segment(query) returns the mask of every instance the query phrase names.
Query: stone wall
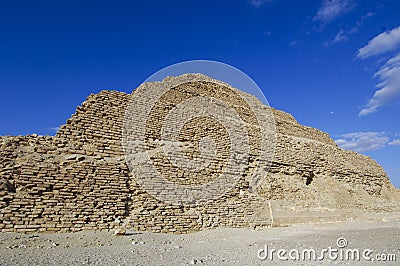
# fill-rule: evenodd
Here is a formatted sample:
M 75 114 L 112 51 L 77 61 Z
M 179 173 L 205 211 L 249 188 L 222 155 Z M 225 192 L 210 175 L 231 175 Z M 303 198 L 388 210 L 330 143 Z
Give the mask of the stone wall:
M 121 135 L 125 114 L 131 95 L 115 91 L 104 91 L 89 96 L 54 137 L 36 136 L 0 137 L 0 230 L 22 232 L 63 232 L 85 230 L 110 229 L 121 226 L 141 231 L 184 233 L 220 226 L 257 228 L 268 226 L 272 223 L 270 201 L 280 205 L 281 210 L 319 208 L 326 210 L 351 208 L 372 211 L 392 211 L 399 210 L 398 192 L 391 184 L 382 168 L 369 157 L 338 148 L 329 135 L 316 129 L 299 125 L 292 115 L 273 109 L 277 132 L 277 144 L 270 172 L 264 182 L 258 189 L 258 194 L 250 193 L 248 179 L 244 176 L 236 184 L 233 189 L 218 199 L 199 206 L 184 206 L 168 204 L 156 199 L 139 186 L 127 167 L 121 143 Z M 257 104 L 262 104 L 247 95 Z

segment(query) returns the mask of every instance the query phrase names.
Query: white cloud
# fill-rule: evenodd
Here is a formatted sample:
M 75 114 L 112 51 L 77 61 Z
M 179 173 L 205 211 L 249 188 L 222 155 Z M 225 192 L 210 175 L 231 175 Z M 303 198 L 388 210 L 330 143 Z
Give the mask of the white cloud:
M 267 3 L 274 1 L 272 0 L 250 0 L 249 3 L 250 5 L 254 7 L 259 8 Z
M 375 14 L 371 12 L 370 12 L 365 15 L 361 16 L 352 27 L 345 27 L 345 29 L 340 29 L 337 33 L 334 38 L 328 40 L 324 43 L 325 47 L 329 47 L 341 42 L 347 41 L 351 36 L 359 32 L 361 27 L 362 27 L 363 22 L 368 18 L 374 16 Z
M 400 139 L 396 139 L 394 140 L 393 140 L 388 144 L 394 146 L 396 145 L 400 145 Z
M 58 132 L 60 128 L 60 126 L 55 127 L 49 128 L 49 130 L 53 131 Z
M 315 17 L 314 18 L 315 21 L 319 21 L 323 23 L 328 23 L 334 20 L 340 16 L 352 10 L 354 6 L 351 0 L 323 0 L 322 4 Z
M 347 39 L 346 33 L 342 29 L 336 34 L 335 38 L 326 42 L 325 41 L 325 46 L 328 47 L 340 42 L 346 41 Z
M 343 149 L 352 150 L 356 152 L 363 152 L 367 151 L 378 150 L 382 148 L 387 145 L 390 140 L 385 134 L 384 132 L 355 132 L 342 135 L 340 139 L 335 140 L 336 144 Z
M 333 41 L 333 43 L 335 43 L 347 40 L 347 38 L 343 30 L 340 30 L 335 37 Z
M 376 14 L 373 12 L 368 12 L 367 14 L 361 17 L 361 19 L 363 19 L 374 16 Z
M 352 34 L 358 33 L 363 24 L 365 20 L 369 19 L 369 18 L 374 16 L 376 14 L 373 12 L 368 12 L 368 13 L 360 17 L 356 22 L 347 32 L 349 35 Z
M 381 82 L 375 86 L 379 89 L 373 94 L 373 96 L 368 102 L 362 109 L 359 113 L 360 117 L 366 115 L 376 112 L 378 108 L 395 100 L 400 97 L 400 53 L 398 55 L 388 60 L 385 65 L 381 67 L 379 71 L 375 73 L 374 77 L 378 77 Z
M 359 49 L 357 57 L 362 59 L 376 55 L 377 55 L 398 49 L 400 45 L 400 26 L 395 28 L 388 32 L 381 33 L 369 41 L 367 45 Z

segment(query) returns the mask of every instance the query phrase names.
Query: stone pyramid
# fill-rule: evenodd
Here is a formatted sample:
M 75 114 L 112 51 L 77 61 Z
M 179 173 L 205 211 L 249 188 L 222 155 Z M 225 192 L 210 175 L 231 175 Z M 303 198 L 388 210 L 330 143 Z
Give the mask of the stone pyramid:
M 258 228 L 306 222 L 359 219 L 383 212 L 395 212 L 400 210 L 400 192 L 390 182 L 382 167 L 369 157 L 339 148 L 328 134 L 317 129 L 301 125 L 289 114 L 264 105 L 254 97 L 238 90 L 225 83 L 197 74 L 188 74 L 178 77 L 168 77 L 162 82 L 144 83 L 131 94 L 114 91 L 103 91 L 89 96 L 54 136 L 0 136 L 0 230 L 19 232 L 62 232 L 109 229 L 123 227 L 141 231 L 185 233 L 221 226 Z M 144 159 L 150 162 L 150 168 L 137 168 L 128 153 L 139 154 L 126 143 L 135 143 L 136 136 L 143 143 Z M 183 123 L 177 133 L 163 128 L 177 120 L 167 116 L 176 109 L 180 109 Z M 140 176 L 153 177 L 146 169 L 155 169 L 172 187 L 167 187 L 157 181 L 150 184 Z M 267 133 L 266 143 L 272 145 L 263 158 L 260 137 Z M 166 146 L 182 152 L 174 162 L 174 153 L 164 155 Z M 163 88 L 169 88 L 153 103 L 151 93 Z M 142 135 L 136 135 L 136 121 L 144 122 L 145 127 Z M 187 190 L 173 191 L 174 183 L 180 188 L 198 188 L 192 196 Z M 240 139 L 236 151 L 231 147 L 234 134 Z M 222 183 L 213 183 L 223 172 L 229 173 Z M 191 168 L 181 169 L 183 161 L 189 164 L 197 159 Z M 207 110 L 215 110 L 219 115 L 205 117 Z M 271 129 L 266 131 L 259 119 L 265 119 Z M 187 192 L 189 197 L 179 203 L 175 200 Z M 242 154 L 242 146 L 245 141 L 248 145 L 247 155 Z M 235 126 L 238 119 L 243 121 L 243 130 Z M 227 106 L 237 112 L 237 117 L 232 113 L 220 105 Z M 162 140 L 163 134 L 176 141 Z M 198 201 L 190 202 L 191 197 L 198 197 Z M 143 110 L 133 103 L 143 104 Z M 213 147 L 214 153 L 209 153 L 208 147 Z M 179 104 L 186 101 L 186 105 L 181 108 Z M 211 109 L 204 109 L 209 103 Z M 266 166 L 258 173 L 260 166 Z

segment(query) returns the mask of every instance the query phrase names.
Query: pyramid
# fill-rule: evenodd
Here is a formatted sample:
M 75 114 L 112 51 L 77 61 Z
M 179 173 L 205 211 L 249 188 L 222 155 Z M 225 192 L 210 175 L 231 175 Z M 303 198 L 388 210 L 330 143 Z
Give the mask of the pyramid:
M 71 232 L 85 230 L 99 230 L 123 227 L 134 230 L 170 233 L 187 233 L 215 227 L 247 227 L 256 229 L 265 227 L 310 222 L 344 221 L 377 216 L 381 213 L 400 211 L 400 192 L 390 182 L 382 167 L 370 157 L 339 148 L 326 132 L 299 124 L 292 115 L 265 105 L 256 98 L 225 83 L 199 74 L 186 74 L 178 77 L 168 77 L 161 82 L 144 83 L 130 94 L 106 90 L 89 96 L 54 136 L 0 136 L 0 230 L 6 232 Z

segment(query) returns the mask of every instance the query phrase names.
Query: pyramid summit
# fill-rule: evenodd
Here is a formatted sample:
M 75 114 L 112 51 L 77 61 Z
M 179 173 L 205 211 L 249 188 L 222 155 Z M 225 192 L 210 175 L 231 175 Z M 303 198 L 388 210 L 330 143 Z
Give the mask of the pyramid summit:
M 223 82 L 198 74 L 187 74 L 176 77 L 169 77 L 160 82 L 144 83 L 130 94 L 114 91 L 103 91 L 89 96 L 53 137 L 32 135 L 0 137 L 0 230 L 8 232 L 64 232 L 108 229 L 124 227 L 140 231 L 186 233 L 214 227 L 243 227 L 256 228 L 317 221 L 341 221 L 379 217 L 379 213 L 400 211 L 400 192 L 390 182 L 382 167 L 369 157 L 339 148 L 326 132 L 299 124 L 292 115 L 264 105 L 258 99 Z

